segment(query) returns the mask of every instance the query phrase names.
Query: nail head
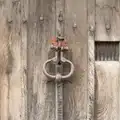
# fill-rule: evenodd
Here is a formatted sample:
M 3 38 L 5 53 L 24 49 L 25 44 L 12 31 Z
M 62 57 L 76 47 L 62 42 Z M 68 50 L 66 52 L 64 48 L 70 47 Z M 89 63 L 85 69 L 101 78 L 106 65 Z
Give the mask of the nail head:
M 44 17 L 42 16 L 40 16 L 40 21 L 43 21 L 44 19 Z
M 75 22 L 73 25 L 73 28 L 77 28 L 77 24 Z

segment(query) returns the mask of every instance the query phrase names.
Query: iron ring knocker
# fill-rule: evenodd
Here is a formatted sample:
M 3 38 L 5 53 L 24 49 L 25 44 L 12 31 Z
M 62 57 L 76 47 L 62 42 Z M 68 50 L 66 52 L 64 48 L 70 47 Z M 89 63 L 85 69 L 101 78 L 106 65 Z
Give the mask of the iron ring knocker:
M 62 81 L 63 80 L 68 78 L 71 77 L 74 71 L 74 67 L 73 63 L 69 60 L 63 57 L 62 57 L 61 61 L 64 63 L 69 63 L 71 67 L 70 70 L 70 72 L 66 75 L 61 76 Z M 51 75 L 47 72 L 46 67 L 47 65 L 53 61 L 55 62 L 56 61 L 56 57 L 53 58 L 48 60 L 43 64 L 43 72 L 48 78 L 52 79 L 56 79 L 56 75 Z
M 70 78 L 72 75 L 74 71 L 74 67 L 73 63 L 69 60 L 63 57 L 62 58 L 62 62 L 65 63 L 69 63 L 70 65 L 70 71 L 67 75 L 63 75 L 62 78 L 63 80 L 66 79 Z
M 55 75 L 51 75 L 47 72 L 46 67 L 47 65 L 53 61 L 55 61 L 56 57 L 53 58 L 48 60 L 43 64 L 43 72 L 47 77 L 51 79 L 55 79 L 57 77 Z

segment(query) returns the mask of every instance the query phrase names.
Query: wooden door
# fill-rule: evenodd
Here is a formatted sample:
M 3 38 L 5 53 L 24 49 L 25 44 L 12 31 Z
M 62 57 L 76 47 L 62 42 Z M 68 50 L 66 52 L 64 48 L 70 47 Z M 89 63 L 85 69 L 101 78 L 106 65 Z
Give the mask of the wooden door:
M 119 83 L 120 78 L 119 74 L 120 70 L 120 63 L 119 54 L 120 48 L 119 50 L 120 32 L 120 27 L 119 23 L 120 19 L 119 12 L 120 6 L 120 1 L 118 0 L 109 0 L 111 1 L 105 0 L 96 0 L 96 32 L 95 36 L 96 46 L 96 52 L 100 51 L 98 52 L 100 53 L 96 53 L 95 72 L 95 81 L 96 85 L 95 92 L 95 119 L 98 120 L 119 120 L 120 118 L 120 114 L 119 104 L 120 106 L 119 100 L 120 102 L 119 95 L 120 91 L 119 90 L 120 88 Z
M 65 38 L 67 41 L 71 52 L 68 54 L 68 58 L 74 63 L 75 69 L 74 75 L 69 79 L 73 82 L 66 82 L 64 85 L 64 120 L 119 120 L 120 107 L 119 98 L 119 68 L 120 70 L 119 55 L 120 26 L 119 24 L 120 18 L 119 14 L 120 2 L 119 0 L 1 0 L 0 3 L 0 120 L 55 120 L 55 86 L 54 82 L 46 82 L 47 79 L 43 72 L 42 66 L 45 61 L 54 55 L 49 48 L 51 39 L 55 36 L 59 29 L 57 22 L 59 13 L 62 10 L 63 17 Z M 53 68 L 51 72 L 55 71 Z

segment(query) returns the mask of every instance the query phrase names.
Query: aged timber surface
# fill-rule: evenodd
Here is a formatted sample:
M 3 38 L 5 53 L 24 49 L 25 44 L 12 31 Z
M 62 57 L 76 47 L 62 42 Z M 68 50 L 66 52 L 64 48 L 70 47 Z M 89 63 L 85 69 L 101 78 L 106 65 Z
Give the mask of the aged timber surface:
M 119 25 L 120 17 L 120 1 L 118 0 L 96 0 L 96 40 L 99 41 L 119 41 L 120 39 L 120 23 Z
M 96 96 L 95 113 L 95 120 L 109 120 L 107 119 L 114 120 L 119 120 L 118 106 L 119 102 L 118 96 L 119 94 L 119 72 L 120 66 L 119 62 L 113 62 L 115 61 L 107 62 L 102 62 L 100 61 L 95 63 L 96 75 Z
M 6 19 L 7 14 L 3 14 L 7 12 L 6 10 L 7 6 L 7 5 L 4 1 L 0 1 L 0 120 L 8 120 L 8 76 L 7 72 L 8 64 L 8 43 L 9 33 L 6 21 L 8 19 Z
M 43 63 L 48 59 L 48 55 L 49 41 L 55 34 L 55 23 L 56 25 L 55 17 L 56 15 L 55 0 L 5 0 L 0 2 L 0 36 L 0 50 L 1 48 L 0 55 L 0 74 L 1 78 L 0 85 L 1 92 L 0 93 L 0 114 L 1 120 L 49 120 L 54 120 L 55 116 L 54 114 L 55 110 L 54 91 L 54 84 L 50 83 L 46 84 L 47 78 L 43 75 L 42 68 Z M 87 4 L 86 0 L 82 1 L 75 0 L 74 2 L 66 0 L 65 6 L 66 8 L 66 16 L 65 20 L 66 24 L 65 26 L 66 30 L 66 37 L 69 43 L 70 48 L 73 49 L 73 61 L 75 65 L 76 70 L 74 75 L 72 85 L 68 82 L 65 86 L 64 90 L 65 94 L 64 119 L 86 119 L 87 105 L 86 106 L 87 100 L 87 51 Z M 78 23 L 77 24 L 77 29 L 73 29 L 74 22 Z M 81 13 L 82 17 L 79 16 Z
M 109 119 L 114 120 L 118 120 L 120 119 L 119 115 L 120 111 L 119 106 L 119 96 L 120 94 L 119 89 L 120 91 L 119 84 L 119 70 L 120 72 L 119 64 L 119 60 L 118 62 L 114 62 L 114 61 L 109 62 L 97 61 L 99 62 L 95 62 L 95 69 L 96 75 L 95 74 L 96 87 L 96 92 L 95 111 L 95 119 L 98 120 L 107 120 Z M 120 1 L 118 0 L 96 0 L 96 29 L 95 40 L 98 41 L 120 41 L 120 23 L 119 25 L 120 17 L 120 11 L 119 13 L 120 7 Z
M 43 63 L 49 58 L 47 58 L 48 54 L 48 50 L 51 38 L 55 35 L 55 0 L 29 0 L 29 8 L 28 27 L 28 72 L 28 78 L 27 82 L 28 86 L 28 111 L 28 120 L 54 120 L 54 95 L 54 87 L 53 83 L 46 83 L 47 78 L 43 75 L 42 67 Z
M 95 49 L 95 27 L 96 29 L 95 22 L 95 6 L 96 0 L 88 0 L 87 5 L 88 6 L 87 9 L 88 13 L 87 11 L 88 15 L 88 87 L 87 85 L 88 91 L 88 95 L 87 99 L 88 97 L 87 106 L 87 120 L 94 120 L 94 111 L 95 105 L 94 107 L 95 99 L 95 76 L 94 78 L 95 74 L 95 69 L 94 65 L 95 61 L 95 51 L 94 53 Z
M 1 60 L 0 61 L 0 74 L 1 78 L 0 83 L 0 94 L 0 119 L 3 120 L 22 120 L 26 120 L 26 113 L 27 109 L 26 104 L 26 76 L 24 70 L 25 72 L 26 66 L 26 52 L 27 54 L 26 47 L 27 36 L 26 33 L 26 25 L 24 25 L 20 22 L 22 21 L 21 19 L 27 11 L 27 0 L 26 1 L 26 9 L 22 8 L 22 10 L 21 11 L 21 6 L 23 7 L 24 5 L 23 0 L 17 1 L 12 1 L 14 0 L 8 1 L 10 0 L 3 0 L 5 1 L 0 1 L 0 41 L 0 47 L 1 51 L 0 55 Z M 24 35 L 23 33 L 24 30 Z
M 87 108 L 87 53 L 87 42 L 88 44 L 87 37 L 87 1 L 85 0 L 84 1 L 80 0 L 66 0 L 65 5 L 65 37 L 69 44 L 69 46 L 72 50 L 72 60 L 75 66 L 75 72 L 72 78 L 69 78 L 72 80 L 72 84 L 70 83 L 66 83 L 64 86 L 64 101 L 65 99 L 64 108 L 64 119 L 67 120 L 86 120 Z
M 43 63 L 48 59 L 48 53 L 50 58 L 53 54 L 49 54 L 49 45 L 51 38 L 55 35 L 57 24 L 56 26 L 57 15 L 60 9 L 65 6 L 65 38 L 68 42 L 70 49 L 72 49 L 72 60 L 75 66 L 75 72 L 72 78 L 69 79 L 73 82 L 65 82 L 64 89 L 64 120 L 120 120 L 120 101 L 119 103 L 120 95 L 120 84 L 119 75 L 120 68 L 119 61 L 117 62 L 112 61 L 108 62 L 98 61 L 94 63 L 94 41 L 120 41 L 120 0 L 65 0 L 65 4 L 63 1 L 60 8 L 60 0 L 0 0 L 0 120 L 55 120 L 55 91 L 54 83 L 46 83 L 47 78 L 43 75 L 42 68 Z M 55 70 L 51 68 L 51 73 Z M 94 103 L 94 97 L 96 97 L 95 104 Z M 65 68 L 65 72 L 69 69 Z M 96 17 L 94 16 L 96 11 Z
M 9 14 L 7 16 L 7 21 L 10 34 L 9 36 L 8 43 L 8 61 L 9 59 L 8 70 L 9 85 L 8 100 L 8 119 L 11 120 L 26 120 L 26 116 L 27 106 L 26 108 L 27 103 L 26 84 L 26 73 L 25 73 L 27 65 L 27 50 L 26 52 L 27 44 L 27 27 L 25 23 L 24 25 L 22 21 L 23 17 L 23 16 L 27 18 L 27 7 L 28 5 L 26 0 L 26 4 L 26 9 L 22 7 L 25 7 L 24 5 L 24 1 L 23 0 L 17 1 L 12 0 L 7 2 L 7 6 Z

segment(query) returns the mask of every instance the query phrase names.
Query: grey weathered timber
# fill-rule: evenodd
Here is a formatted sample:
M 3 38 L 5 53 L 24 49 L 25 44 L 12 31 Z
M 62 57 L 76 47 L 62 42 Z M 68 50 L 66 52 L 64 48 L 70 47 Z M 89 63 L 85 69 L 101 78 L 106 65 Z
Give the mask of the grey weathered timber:
M 90 1 L 88 0 L 88 9 L 87 7 L 88 13 L 88 84 L 87 89 L 88 87 L 88 99 L 87 103 L 88 107 L 87 110 L 88 108 L 87 115 L 87 120 L 94 120 L 94 111 L 95 105 L 94 107 L 95 99 L 95 76 L 94 78 L 95 74 L 95 67 L 94 69 L 95 63 L 95 53 L 94 55 L 95 47 L 95 5 L 96 1 L 94 0 L 90 0 Z
M 95 72 L 96 90 L 95 88 L 96 93 L 95 110 L 95 119 L 98 120 L 105 120 L 110 119 L 115 120 L 119 120 L 120 117 L 119 116 L 119 94 L 120 94 L 119 89 L 120 89 L 119 84 L 119 69 L 120 71 L 119 65 L 119 61 L 117 62 L 112 62 L 114 61 L 108 62 L 102 61 L 98 61 L 96 62 L 95 63 Z M 119 12 L 120 6 L 119 8 L 120 1 L 118 0 L 96 0 L 96 36 L 95 40 L 98 41 L 120 41 L 120 27 L 119 23 L 120 19 Z
M 28 43 L 27 39 L 28 41 L 27 37 L 28 29 L 27 30 L 28 26 L 28 1 L 30 0 L 21 0 L 21 54 L 20 52 L 21 58 L 21 69 L 22 67 L 21 71 L 21 75 L 22 73 L 21 78 L 21 104 L 22 102 L 21 107 L 21 120 L 27 120 L 27 41 Z
M 86 120 L 87 116 L 87 73 L 88 69 L 87 61 L 88 55 L 87 50 L 88 52 L 87 43 L 88 45 L 87 32 L 87 1 L 85 0 L 66 0 L 65 5 L 65 39 L 67 40 L 69 48 L 73 49 L 72 50 L 72 60 L 75 66 L 75 71 L 73 77 L 71 78 L 70 79 L 72 83 L 66 83 L 64 86 L 64 120 Z
M 0 120 L 8 120 L 8 89 L 9 91 L 8 84 L 8 76 L 7 72 L 8 64 L 8 42 L 9 34 L 8 27 L 6 22 L 7 18 L 6 20 L 7 16 L 6 18 L 7 14 L 7 3 L 6 5 L 7 0 L 6 1 L 5 3 L 4 1 L 0 1 Z
M 120 1 L 118 0 L 96 0 L 96 40 L 99 41 L 119 41 L 120 39 L 120 26 L 119 22 L 120 20 L 119 13 L 120 5 Z
M 22 8 L 20 7 L 24 4 L 22 0 L 18 1 L 10 0 L 12 1 L 6 1 L 7 3 L 7 8 L 9 13 L 7 15 L 7 20 L 6 20 L 8 27 L 9 31 L 8 46 L 7 45 L 8 51 L 8 68 L 7 72 L 9 81 L 9 85 L 8 100 L 8 119 L 13 120 L 26 120 L 26 118 L 25 116 L 27 107 L 26 106 L 26 99 L 27 101 L 26 94 L 26 73 L 25 73 L 27 65 L 27 53 L 26 49 L 27 41 L 27 35 L 25 34 L 26 28 L 23 27 L 23 23 L 21 23 L 21 17 L 24 13 L 23 12 L 24 8 Z M 24 12 L 27 12 L 26 9 Z M 24 31 L 24 36 L 23 33 L 23 29 Z M 26 6 L 28 5 L 27 3 Z M 27 7 L 26 8 L 27 10 Z
M 59 31 L 62 31 L 62 33 L 68 43 L 68 47 L 70 48 L 70 52 L 63 54 L 70 58 L 70 57 L 75 66 L 74 76 L 68 79 L 72 82 L 64 82 L 64 86 L 60 83 L 60 90 L 63 92 L 64 96 L 59 96 L 64 106 L 61 103 L 60 115 L 63 120 L 120 120 L 120 72 L 120 61 L 95 61 L 95 41 L 120 41 L 120 0 L 0 0 L 0 120 L 55 120 L 55 82 L 47 82 L 48 78 L 44 76 L 42 66 L 45 61 L 54 56 L 54 52 L 50 51 L 49 47 L 51 39 L 56 36 Z M 60 11 L 62 11 L 63 17 L 63 23 L 61 28 L 58 21 Z M 65 65 L 63 70 L 65 75 L 69 70 L 69 65 Z M 55 73 L 54 65 L 50 65 L 49 68 L 51 73 Z M 62 21 L 61 17 L 59 21 Z M 120 59 L 120 52 L 119 57 Z
M 27 59 L 28 65 L 27 67 L 28 69 L 27 73 L 28 72 L 27 86 L 28 93 L 27 91 L 28 97 L 27 95 L 28 103 L 28 112 L 27 117 L 28 115 L 28 120 L 54 120 L 55 116 L 54 114 L 55 110 L 55 103 L 54 99 L 55 95 L 54 91 L 54 87 L 53 83 L 47 83 L 47 78 L 43 74 L 43 70 L 42 68 L 43 64 L 47 59 L 50 42 L 51 38 L 55 35 L 55 23 L 56 25 L 55 18 L 55 0 L 34 0 L 29 0 L 29 7 L 28 26 L 28 61 Z
M 119 115 L 118 106 L 119 100 L 118 96 L 119 92 L 118 94 L 119 88 L 119 72 L 120 66 L 119 62 L 109 61 L 111 62 L 104 62 L 98 61 L 95 63 L 96 73 L 96 93 L 97 91 L 96 98 L 96 102 L 95 107 L 96 105 L 95 109 L 96 107 L 95 116 L 95 120 L 109 120 L 107 119 L 115 120 L 119 120 Z

